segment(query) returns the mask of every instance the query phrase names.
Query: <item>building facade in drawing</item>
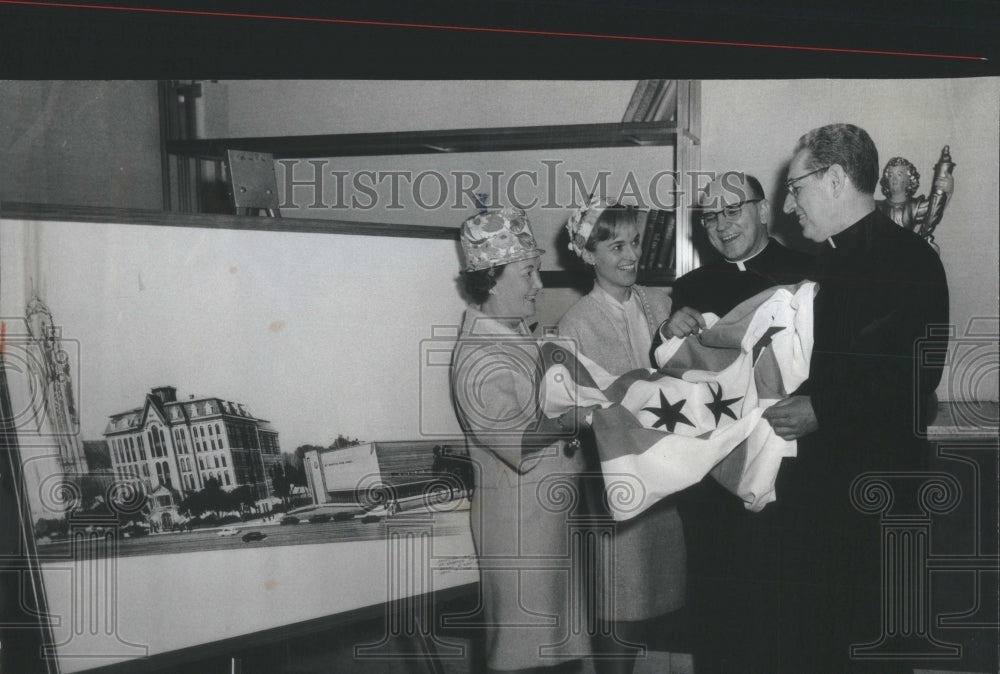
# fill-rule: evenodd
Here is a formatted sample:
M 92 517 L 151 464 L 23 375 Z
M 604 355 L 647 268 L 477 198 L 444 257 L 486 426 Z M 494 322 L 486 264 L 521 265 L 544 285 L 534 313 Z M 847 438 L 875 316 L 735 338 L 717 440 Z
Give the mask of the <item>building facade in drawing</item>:
M 271 496 L 271 466 L 281 461 L 278 434 L 268 421 L 254 417 L 244 405 L 213 397 L 190 398 L 182 401 L 177 400 L 175 387 L 165 386 L 152 389 L 141 407 L 111 415 L 104 434 L 109 447 L 113 472 L 118 479 L 140 479 L 147 487 L 147 494 L 157 494 L 157 507 L 170 512 L 177 504 L 165 502 L 168 494 L 178 502 L 190 494 L 204 488 L 211 477 L 217 479 L 224 490 L 229 491 L 242 486 L 250 486 L 257 500 Z
M 420 497 L 430 498 L 434 502 L 443 502 L 471 492 L 474 484 L 473 467 L 465 447 L 450 446 L 433 440 L 367 442 L 352 446 L 307 451 L 304 456 L 304 467 L 309 493 L 314 503 L 319 504 L 350 502 L 371 505 L 390 500 L 410 500 Z
M 33 294 L 27 305 L 26 316 L 27 327 L 38 354 L 37 368 L 42 384 L 42 398 L 45 406 L 44 413 L 35 417 L 47 419 L 52 435 L 57 439 L 59 450 L 59 460 L 63 474 L 73 479 L 88 472 L 80 431 L 80 422 L 75 397 L 70 358 L 62 343 L 61 329 L 54 324 L 50 310 L 37 294 Z

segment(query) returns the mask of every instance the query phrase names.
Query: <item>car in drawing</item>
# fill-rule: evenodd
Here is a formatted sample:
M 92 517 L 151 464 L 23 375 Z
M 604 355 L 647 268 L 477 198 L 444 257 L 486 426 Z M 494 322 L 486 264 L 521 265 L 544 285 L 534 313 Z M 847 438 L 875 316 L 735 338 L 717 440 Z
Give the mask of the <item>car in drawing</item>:
M 267 535 L 259 531 L 252 531 L 243 535 L 242 538 L 243 542 L 247 542 L 258 541 L 263 540 Z
M 394 507 L 391 503 L 390 506 L 379 505 L 357 515 L 356 514 L 356 519 L 360 519 L 361 523 L 367 523 L 378 522 L 395 513 Z
M 220 537 L 228 537 L 237 535 L 239 533 L 239 529 L 231 527 L 226 527 L 218 531 L 217 535 Z

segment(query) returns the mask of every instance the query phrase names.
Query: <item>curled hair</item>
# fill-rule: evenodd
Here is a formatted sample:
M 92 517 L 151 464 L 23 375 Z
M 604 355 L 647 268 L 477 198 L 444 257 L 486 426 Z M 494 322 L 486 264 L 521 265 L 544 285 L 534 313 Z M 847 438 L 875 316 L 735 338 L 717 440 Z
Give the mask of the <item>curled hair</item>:
M 475 304 L 483 304 L 490 297 L 490 291 L 496 284 L 498 280 L 502 275 L 506 265 L 499 265 L 490 268 L 471 271 L 463 270 L 460 274 L 465 292 Z
M 837 164 L 843 168 L 858 191 L 865 194 L 874 195 L 879 176 L 877 149 L 868 133 L 863 129 L 853 124 L 832 124 L 809 131 L 800 138 L 795 148 L 796 154 L 802 150 L 808 150 L 809 155 L 805 169 L 812 170 Z
M 622 205 L 614 205 L 604 210 L 598 219 L 585 245 L 586 250 L 594 252 L 598 243 L 614 238 L 619 227 L 629 224 L 637 225 L 637 209 Z
M 887 162 L 882 174 L 882 176 L 879 182 L 882 194 L 887 198 L 891 196 L 891 191 L 889 185 L 889 173 L 891 168 L 902 166 L 906 168 L 908 181 L 905 192 L 907 197 L 912 197 L 916 192 L 920 184 L 919 180 L 920 176 L 915 166 L 903 157 L 894 157 Z

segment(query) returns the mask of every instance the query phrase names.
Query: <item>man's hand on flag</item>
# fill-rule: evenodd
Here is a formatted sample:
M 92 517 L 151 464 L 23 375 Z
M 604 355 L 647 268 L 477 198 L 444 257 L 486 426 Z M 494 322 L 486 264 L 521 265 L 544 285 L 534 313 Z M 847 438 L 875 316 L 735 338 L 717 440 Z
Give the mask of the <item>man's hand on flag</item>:
M 548 423 L 562 431 L 562 439 L 569 440 L 596 405 L 590 425 L 608 493 L 626 494 L 607 501 L 616 521 L 630 520 L 660 500 L 694 484 L 710 473 L 724 488 L 742 498 L 748 510 L 758 511 L 775 499 L 775 482 L 783 458 L 796 455 L 795 439 L 817 430 L 819 425 L 809 397 L 797 397 L 766 406 L 800 387 L 808 376 L 812 345 L 812 303 L 816 284 L 805 281 L 800 285 L 774 288 L 750 298 L 722 318 L 683 307 L 657 329 L 666 339 L 655 358 L 660 369 L 641 368 L 613 376 L 583 354 L 551 342 L 542 343 L 543 362 L 547 364 L 540 402 Z M 688 337 L 674 337 L 684 331 Z
M 689 307 L 682 307 L 675 312 L 669 319 L 662 324 L 659 330 L 661 335 L 664 339 L 668 339 L 672 337 L 683 338 L 693 334 L 698 334 L 701 330 L 706 328 L 707 324 L 702 314 L 696 310 Z
M 809 396 L 796 395 L 787 398 L 776 403 L 765 410 L 762 415 L 770 424 L 777 435 L 784 440 L 796 440 L 817 430 L 819 425 Z

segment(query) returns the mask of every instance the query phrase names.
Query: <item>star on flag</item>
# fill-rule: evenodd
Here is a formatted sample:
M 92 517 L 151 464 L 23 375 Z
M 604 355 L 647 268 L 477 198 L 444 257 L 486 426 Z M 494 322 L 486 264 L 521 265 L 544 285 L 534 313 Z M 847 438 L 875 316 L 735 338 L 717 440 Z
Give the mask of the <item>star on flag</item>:
M 653 424 L 653 428 L 658 428 L 665 425 L 669 432 L 674 432 L 675 428 L 678 423 L 682 423 L 693 427 L 694 426 L 686 416 L 680 412 L 687 400 L 682 398 L 678 403 L 672 404 L 668 401 L 662 390 L 659 391 L 660 402 L 660 407 L 649 407 L 643 408 L 643 411 L 649 411 L 658 416 L 657 421 Z
M 782 459 L 796 455 L 796 445 L 777 436 L 763 417 L 765 408 L 798 388 L 808 377 L 812 343 L 812 302 L 817 287 L 810 281 L 771 289 L 745 301 L 700 334 L 667 341 L 656 352 L 658 370 L 638 369 L 617 376 L 609 373 L 581 353 L 560 355 L 545 367 L 544 406 L 546 417 L 555 418 L 574 408 L 591 408 L 591 424 L 607 489 L 619 496 L 624 485 L 630 498 L 609 499 L 612 515 L 620 522 L 634 517 L 659 500 L 690 486 L 711 474 L 723 487 L 741 498 L 749 510 L 758 511 L 776 498 L 775 482 Z
M 726 415 L 736 421 L 737 416 L 729 407 L 743 398 L 742 396 L 734 398 L 726 399 L 722 398 L 722 385 L 717 383 L 718 389 L 713 391 L 709 383 L 709 389 L 712 394 L 714 400 L 710 403 L 706 403 L 706 407 L 711 411 L 714 416 L 717 427 L 722 415 Z

